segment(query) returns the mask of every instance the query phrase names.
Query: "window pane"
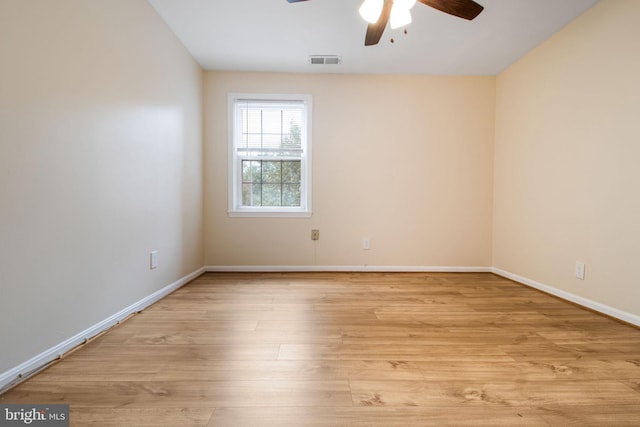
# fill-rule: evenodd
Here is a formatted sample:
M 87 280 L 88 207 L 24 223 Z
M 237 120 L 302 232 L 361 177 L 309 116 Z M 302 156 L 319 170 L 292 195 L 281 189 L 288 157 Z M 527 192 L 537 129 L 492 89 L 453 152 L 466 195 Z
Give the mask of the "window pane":
M 283 111 L 283 127 L 284 125 L 283 134 L 284 132 L 283 141 L 283 147 L 300 149 L 302 144 L 301 133 L 302 111 L 296 110 Z
M 282 132 L 282 118 L 280 109 L 263 109 L 262 112 L 262 133 L 275 134 L 280 135 Z
M 259 134 L 250 133 L 246 135 L 246 147 L 251 148 L 261 148 L 262 142 L 262 136 L 263 135 Z
M 262 181 L 262 174 L 261 161 L 251 161 L 251 177 L 250 182 L 257 183 L 261 183 Z
M 262 161 L 256 161 L 242 160 L 242 179 L 243 183 L 262 183 Z
M 301 206 L 301 201 L 300 184 L 283 184 L 282 189 L 283 189 L 282 204 L 284 206 Z
M 262 206 L 263 202 L 262 185 L 258 184 L 254 184 L 253 186 L 252 184 L 252 206 Z
M 251 162 L 249 161 L 242 161 L 242 179 L 243 183 L 251 182 L 252 180 L 251 167 Z
M 261 184 L 243 184 L 242 201 L 243 206 L 261 206 Z
M 301 183 L 301 172 L 300 161 L 282 161 L 282 183 Z
M 282 143 L 282 135 L 279 133 L 264 133 L 262 136 L 263 139 L 262 148 L 267 149 L 280 149 L 282 146 L 281 141 Z
M 244 160 L 241 162 L 243 179 L 242 202 L 243 206 L 301 206 L 301 161 L 276 161 Z
M 249 184 L 243 184 L 242 189 L 242 205 L 245 206 L 250 206 L 251 204 L 251 185 Z
M 281 184 L 264 184 L 262 190 L 262 206 L 282 206 L 281 191 Z
M 243 124 L 244 132 L 249 133 L 258 133 L 258 134 L 262 132 L 261 119 L 261 111 L 258 109 L 251 109 L 247 110 L 243 110 L 245 115 Z
M 278 161 L 262 161 L 262 179 L 264 183 L 268 183 L 279 184 L 282 182 L 281 165 L 282 162 Z

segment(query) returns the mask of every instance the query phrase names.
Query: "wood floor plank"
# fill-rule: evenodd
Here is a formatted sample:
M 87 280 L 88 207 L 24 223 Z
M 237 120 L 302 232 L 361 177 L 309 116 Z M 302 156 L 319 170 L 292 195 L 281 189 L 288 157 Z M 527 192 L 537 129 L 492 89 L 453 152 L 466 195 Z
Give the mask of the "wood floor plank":
M 200 363 L 185 362 L 178 364 L 167 365 L 161 369 L 154 375 L 154 379 L 163 380 L 172 380 L 187 379 L 213 381 L 286 381 L 292 378 L 305 381 L 340 380 L 348 380 L 352 378 L 359 378 L 377 380 L 403 379 L 408 380 L 420 380 L 424 378 L 422 370 L 410 362 L 347 360 L 332 360 L 328 361 L 246 361 L 226 362 L 215 364 L 208 364 L 204 371 Z
M 438 427 L 444 426 L 467 427 L 538 427 L 552 425 L 543 418 L 543 412 L 529 410 L 525 408 L 495 408 L 489 413 L 485 408 L 462 406 L 457 409 L 433 407 L 380 407 L 322 408 L 301 407 L 255 408 L 248 412 L 245 408 L 221 408 L 216 410 L 211 419 L 209 427 L 250 427 L 261 426 L 270 427 L 329 426 L 368 427 L 374 426 L 397 427 L 415 426 Z
M 517 383 L 476 383 L 468 381 L 462 382 L 398 381 L 350 381 L 351 389 L 354 396 L 354 403 L 363 406 L 427 406 L 431 404 L 438 406 L 457 406 L 463 404 L 474 404 L 508 406 L 530 406 L 551 405 L 560 401 L 573 406 L 607 403 L 611 404 L 632 405 L 640 405 L 640 395 L 631 391 L 629 387 L 619 381 L 556 381 Z
M 70 403 L 72 426 L 295 426 L 635 426 L 640 425 L 640 330 L 489 273 L 325 273 L 208 273 L 80 348 L 26 382 L 1 395 L 0 403 Z
M 510 378 L 519 382 L 566 380 L 577 381 L 610 380 L 624 381 L 640 377 L 640 366 L 625 360 L 609 360 L 605 361 L 597 360 L 557 360 L 555 361 L 540 361 L 481 364 L 473 362 L 458 362 L 454 361 L 438 362 L 412 362 L 412 366 L 416 367 L 422 371 L 425 380 L 432 381 L 437 381 L 443 378 L 454 381 L 494 382 L 498 379 Z
M 582 427 L 583 426 L 604 426 L 627 427 L 638 427 L 639 423 L 638 409 L 637 405 L 615 405 L 599 404 L 572 408 L 548 406 L 540 408 L 545 413 L 541 417 L 552 426 Z
M 130 360 L 150 362 L 161 361 L 170 361 L 176 363 L 186 360 L 196 360 L 201 362 L 225 360 L 274 360 L 278 357 L 279 345 L 275 344 L 263 344 L 253 343 L 249 345 L 203 345 L 168 345 L 163 343 L 116 345 L 101 343 L 87 347 L 84 352 L 79 352 L 69 357 L 80 359 L 98 364 L 107 361 L 118 359 L 125 363 Z
M 70 412 L 70 419 L 73 420 L 72 426 L 122 427 L 124 426 L 147 427 L 169 426 L 174 427 L 204 427 L 208 425 L 216 408 L 122 408 L 84 407 L 74 407 Z
M 27 383 L 12 392 L 11 401 L 17 403 L 46 402 L 52 404 L 68 403 L 75 408 L 82 407 L 139 407 L 184 408 L 229 407 L 290 406 L 353 406 L 348 381 L 300 381 L 296 380 L 282 381 L 196 381 L 175 380 L 177 381 L 154 381 L 136 382 L 132 381 L 108 382 L 39 382 Z
M 444 360 L 455 361 L 469 360 L 479 362 L 508 362 L 514 360 L 503 351 L 496 347 L 473 345 L 419 345 L 373 344 L 355 345 L 351 344 L 335 345 L 295 344 L 282 344 L 278 360 L 393 360 L 416 361 L 440 361 Z

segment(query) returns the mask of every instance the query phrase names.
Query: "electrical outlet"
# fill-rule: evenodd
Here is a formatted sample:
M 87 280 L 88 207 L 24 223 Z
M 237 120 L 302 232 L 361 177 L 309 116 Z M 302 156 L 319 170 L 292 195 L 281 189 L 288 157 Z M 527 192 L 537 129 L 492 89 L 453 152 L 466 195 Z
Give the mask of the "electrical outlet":
M 363 238 L 362 246 L 363 250 L 370 250 L 371 247 L 371 243 L 369 238 Z
M 318 240 L 319 240 L 319 230 L 317 229 L 313 229 L 311 232 L 311 239 L 315 241 Z
M 152 251 L 150 254 L 150 269 L 156 269 L 158 266 L 158 251 Z
M 576 261 L 575 266 L 575 275 L 577 279 L 584 280 L 585 278 L 585 270 L 586 266 L 584 262 Z

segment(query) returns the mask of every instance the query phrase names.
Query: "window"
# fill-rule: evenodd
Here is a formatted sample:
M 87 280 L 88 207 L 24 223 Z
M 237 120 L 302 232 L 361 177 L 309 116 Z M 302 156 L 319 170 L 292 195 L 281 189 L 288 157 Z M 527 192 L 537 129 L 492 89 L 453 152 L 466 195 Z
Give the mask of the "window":
M 230 94 L 229 99 L 230 134 L 229 161 L 229 216 L 311 216 L 311 162 L 310 125 L 311 97 L 307 95 L 262 95 Z

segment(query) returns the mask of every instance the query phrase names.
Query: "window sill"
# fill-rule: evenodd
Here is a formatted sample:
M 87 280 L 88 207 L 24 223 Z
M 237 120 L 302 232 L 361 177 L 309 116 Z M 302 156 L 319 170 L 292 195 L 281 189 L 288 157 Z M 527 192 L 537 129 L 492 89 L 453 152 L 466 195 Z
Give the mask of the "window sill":
M 304 211 L 300 210 L 292 211 L 276 211 L 254 210 L 238 210 L 234 211 L 228 211 L 228 216 L 232 218 L 309 218 L 313 215 L 311 211 Z

